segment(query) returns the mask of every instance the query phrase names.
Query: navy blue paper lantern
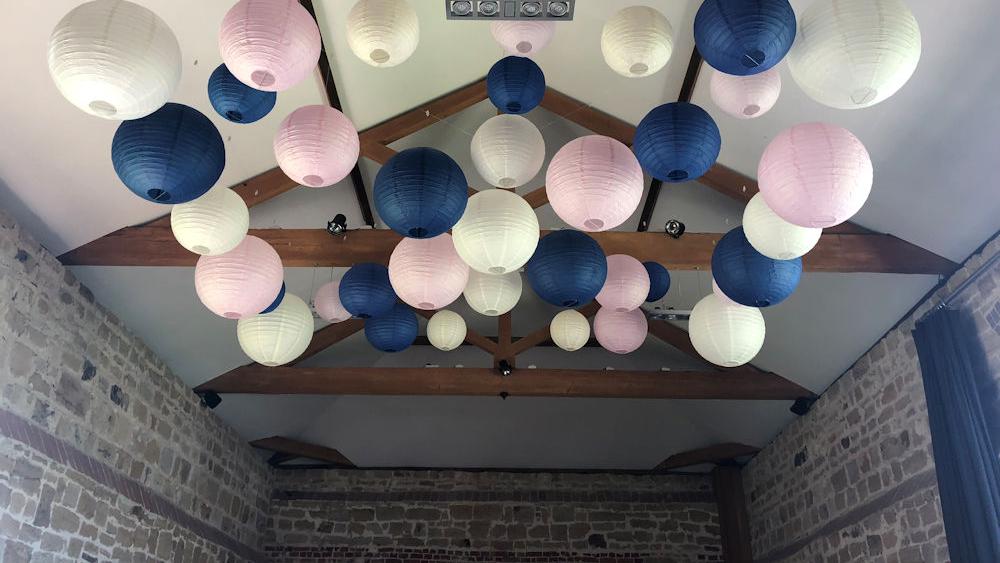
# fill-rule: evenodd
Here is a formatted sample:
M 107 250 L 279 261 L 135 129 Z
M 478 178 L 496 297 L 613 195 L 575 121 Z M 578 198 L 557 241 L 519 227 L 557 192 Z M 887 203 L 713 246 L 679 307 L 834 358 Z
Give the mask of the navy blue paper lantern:
M 225 148 L 221 134 L 207 117 L 195 109 L 181 104 L 169 103 L 144 118 L 122 122 L 113 137 L 111 154 L 113 166 L 121 181 L 136 195 L 153 202 L 167 204 L 178 204 L 194 200 L 204 194 L 217 182 L 225 166 Z
M 664 182 L 677 183 L 697 179 L 710 169 L 718 157 L 721 149 L 721 134 L 715 122 L 707 112 L 697 105 L 685 102 L 675 102 L 659 106 L 650 111 L 641 121 L 636 130 L 633 143 L 633 149 L 639 162 L 652 176 Z
M 390 283 L 388 270 L 384 265 L 372 263 L 362 263 L 354 266 L 346 272 L 340 283 L 339 294 L 341 302 L 345 309 L 356 317 L 367 319 L 388 313 L 397 302 L 397 297 Z
M 255 122 L 267 115 L 272 109 L 276 102 L 276 92 L 268 92 L 257 90 L 246 85 L 237 79 L 224 64 L 220 64 L 212 73 L 208 82 L 208 93 L 211 104 L 217 113 L 229 121 L 243 124 Z
M 382 166 L 376 177 L 373 194 L 375 206 L 381 219 L 392 229 L 404 236 L 419 239 L 436 237 L 452 228 L 462 218 L 468 199 L 468 183 L 460 166 L 446 154 L 436 149 L 423 147 L 402 150 Z
M 671 283 L 670 275 L 667 269 L 657 262 L 648 261 L 643 264 L 649 276 L 650 282 L 650 289 L 645 302 L 654 302 L 663 298 L 669 290 Z
M 543 71 L 534 61 L 526 57 L 508 56 L 495 63 L 487 75 L 487 87 L 489 98 L 498 109 L 507 114 L 523 114 L 529 112 L 540 104 L 545 92 L 545 79 Z
M 787 54 L 796 36 L 796 21 L 794 12 L 788 0 L 705 0 L 697 12 L 694 27 L 694 35 L 698 50 L 708 64 L 726 74 L 742 76 L 757 74 L 773 67 Z
M 387 313 L 370 319 L 365 322 L 365 334 L 367 339 L 372 346 L 381 351 L 390 353 L 404 350 L 410 346 L 416 338 L 418 330 L 418 322 L 415 314 L 410 308 L 401 303 L 396 303 Z
M 286 288 L 284 281 L 280 288 L 278 295 L 270 305 L 259 314 L 264 314 L 269 313 L 273 311 L 279 306 L 285 296 Z
M 554 231 L 542 238 L 539 242 L 534 254 L 526 266 L 526 272 L 530 285 L 542 299 L 556 306 L 571 307 L 587 304 L 595 298 L 602 288 L 607 278 L 607 260 L 602 249 L 594 239 L 584 233 L 573 230 Z
M 725 296 L 738 303 L 753 307 L 767 307 L 780 303 L 794 292 L 800 280 L 802 269 L 802 258 L 790 260 L 776 260 L 759 253 L 746 238 L 743 227 L 738 227 L 733 229 L 722 238 L 716 246 L 711 260 L 712 274 L 719 288 Z

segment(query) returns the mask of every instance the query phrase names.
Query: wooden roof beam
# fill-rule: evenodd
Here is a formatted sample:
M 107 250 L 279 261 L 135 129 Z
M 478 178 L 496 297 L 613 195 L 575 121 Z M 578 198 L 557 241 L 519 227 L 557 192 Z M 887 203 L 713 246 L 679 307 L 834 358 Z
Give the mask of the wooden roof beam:
M 737 458 L 755 455 L 761 450 L 757 447 L 739 443 L 724 443 L 677 453 L 670 456 L 656 466 L 653 471 L 664 471 L 708 463 L 721 463 L 733 461 Z
M 284 437 L 274 436 L 268 438 L 251 441 L 250 445 L 256 448 L 271 451 L 275 453 L 269 462 L 273 465 L 277 466 L 291 459 L 304 458 L 324 462 L 338 467 L 355 468 L 355 464 L 337 450 Z

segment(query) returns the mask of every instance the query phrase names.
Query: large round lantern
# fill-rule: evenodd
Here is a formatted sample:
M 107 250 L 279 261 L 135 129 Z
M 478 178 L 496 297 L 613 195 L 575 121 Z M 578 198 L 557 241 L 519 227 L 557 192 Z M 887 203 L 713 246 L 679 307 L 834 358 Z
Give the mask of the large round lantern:
M 463 343 L 467 334 L 467 327 L 465 321 L 459 314 L 449 310 L 441 310 L 434 314 L 429 320 L 426 327 L 427 337 L 431 344 L 436 348 L 443 351 L 450 351 L 455 349 Z
M 283 268 L 279 255 L 268 243 L 257 237 L 248 235 L 233 249 L 226 253 L 214 256 L 203 256 L 198 260 L 195 270 L 195 284 L 197 295 L 204 305 L 215 314 L 230 319 L 239 319 L 256 314 L 264 310 L 274 301 L 280 290 L 283 282 Z
M 297 296 L 288 293 L 272 311 L 240 319 L 237 325 L 238 342 L 245 353 L 254 361 L 265 366 L 277 366 L 289 363 L 303 354 L 311 342 L 314 326 L 312 314 L 307 304 Z
M 468 197 L 468 185 L 465 175 L 457 163 L 445 153 L 433 148 L 420 147 L 403 150 L 391 158 L 379 171 L 376 177 L 373 194 L 374 204 L 381 219 L 391 228 L 403 236 L 415 238 L 431 238 L 446 232 L 456 224 L 465 210 Z
M 364 332 L 369 343 L 378 350 L 389 353 L 399 352 L 411 346 L 416 338 L 418 330 L 418 323 L 417 318 L 413 311 L 404 304 L 396 303 L 389 311 L 377 317 L 366 320 Z
M 759 309 L 748 307 L 727 301 L 713 293 L 701 299 L 691 312 L 688 326 L 691 343 L 699 354 L 707 361 L 723 367 L 735 367 L 745 364 L 753 359 L 762 348 L 765 338 L 765 322 Z
M 537 217 L 533 209 L 523 198 L 509 191 L 498 189 L 487 189 L 469 197 L 465 212 L 453 230 L 453 240 L 457 252 L 472 269 L 482 273 L 501 274 L 517 271 L 529 260 L 537 247 L 540 234 Z
M 208 93 L 210 102 L 218 114 L 229 121 L 236 123 L 253 123 L 267 115 L 275 105 L 277 96 L 275 92 L 270 92 L 254 89 L 238 80 L 227 68 L 224 64 L 220 64 L 210 76 L 208 83 Z
M 648 330 L 648 322 L 644 313 L 640 308 L 624 312 L 619 312 L 608 308 L 602 307 L 595 316 L 594 327 L 594 334 L 599 344 L 608 351 L 618 354 L 628 354 L 638 349 L 644 343 Z
M 500 275 L 493 275 L 472 271 L 463 294 L 469 306 L 476 312 L 483 315 L 493 317 L 502 315 L 513 309 L 520 299 L 523 287 L 520 273 L 516 272 Z
M 646 298 L 646 302 L 654 302 L 658 301 L 664 297 L 670 289 L 671 281 L 669 270 L 657 262 L 648 261 L 642 263 L 650 279 L 650 288 Z
M 640 307 L 649 295 L 651 285 L 649 276 L 643 264 L 633 257 L 622 254 L 607 256 L 607 275 L 605 283 L 596 298 L 602 307 L 621 312 L 626 312 Z
M 921 53 L 921 37 L 918 23 L 903 0 L 816 0 L 804 11 L 800 20 L 798 36 L 788 56 L 788 62 L 792 77 L 808 96 L 820 103 L 837 109 L 856 109 L 872 106 L 892 96 L 907 82 L 916 69 Z
M 604 136 L 593 135 L 581 137 L 569 142 L 558 151 L 550 163 L 546 175 L 546 193 L 549 201 L 557 215 L 572 227 L 585 231 L 605 231 L 621 225 L 633 214 L 641 200 L 644 188 L 644 179 L 642 169 L 632 151 L 618 141 Z
M 361 263 L 350 268 L 340 281 L 339 294 L 340 300 L 345 309 L 355 316 L 360 318 L 367 319 L 388 313 L 397 302 L 397 297 L 391 285 L 387 268 L 381 264 L 369 263 Z
M 753 196 L 744 211 L 742 225 L 747 239 L 758 252 L 770 258 L 780 260 L 789 260 L 801 257 L 812 249 L 818 242 L 822 234 L 822 229 L 803 227 L 787 222 L 771 210 L 759 192 Z
M 512 188 L 526 184 L 537 175 L 545 160 L 545 145 L 543 137 L 535 125 L 522 116 L 504 114 L 490 118 L 476 131 L 471 143 L 471 153 L 474 165 L 479 173 L 490 185 L 505 188 Z
M 219 49 L 225 65 L 241 82 L 258 90 L 271 91 L 282 91 L 291 88 L 311 73 L 318 63 L 321 49 L 321 37 L 316 22 L 305 8 L 296 0 L 240 0 L 224 15 L 219 34 Z
M 620 10 L 604 25 L 601 38 L 601 48 L 604 59 L 610 68 L 620 75 L 631 78 L 648 76 L 661 70 L 671 58 L 673 47 L 673 29 L 665 16 L 654 8 L 643 6 L 632 6 Z
M 205 194 L 221 176 L 226 160 L 224 143 L 220 133 L 209 119 L 196 109 L 181 104 L 169 103 L 148 116 L 123 122 L 118 128 L 113 138 L 111 151 L 112 163 L 116 173 L 129 190 L 146 200 L 164 204 L 176 204 L 191 201 Z
M 532 60 L 524 57 L 509 56 L 502 59 L 493 65 L 487 75 L 487 88 L 489 97 L 492 102 L 500 111 L 510 114 L 522 114 L 530 111 L 539 105 L 545 93 L 545 79 L 544 74 L 540 67 Z
M 434 310 L 442 308 L 454 302 L 462 293 L 466 286 L 469 276 L 469 267 L 461 259 L 455 250 L 451 236 L 446 233 L 430 239 L 415 239 L 405 238 L 399 242 L 390 257 L 388 268 L 391 285 L 400 299 L 412 307 L 425 310 Z
M 391 67 L 401 64 L 415 52 L 419 42 L 419 22 L 417 14 L 406 0 L 359 0 L 352 8 L 347 17 L 346 36 L 348 45 L 354 54 L 365 63 L 375 67 Z
M 602 249 L 594 239 L 582 232 L 570 230 L 554 231 L 542 238 L 534 255 L 528 263 L 526 271 L 529 282 L 534 290 L 543 300 L 560 307 L 573 307 L 587 304 L 596 297 L 604 285 L 608 275 L 608 262 Z
M 673 102 L 656 107 L 642 119 L 636 130 L 633 143 L 633 149 L 641 165 L 653 176 L 661 181 L 675 183 L 693 180 L 703 175 L 715 162 L 721 150 L 721 134 L 715 122 L 707 112 L 695 104 L 683 102 Z
M 800 280 L 802 269 L 801 258 L 789 260 L 775 260 L 760 253 L 750 244 L 745 235 L 743 227 L 738 227 L 733 229 L 718 242 L 713 253 L 711 262 L 713 277 L 724 294 L 736 302 L 749 307 L 766 307 L 775 305 L 783 301 L 794 292 Z
M 351 171 L 357 162 L 360 150 L 359 135 L 352 122 L 341 112 L 327 105 L 309 105 L 295 110 L 282 121 L 274 138 L 273 147 L 278 164 L 288 177 L 302 185 L 312 187 L 328 186 L 343 180 Z
M 765 149 L 758 168 L 758 180 L 760 192 L 770 208 L 786 221 L 805 227 L 828 228 L 848 220 L 861 209 L 869 196 L 873 182 L 873 164 L 862 142 L 849 131 L 838 126 L 824 123 L 804 123 L 792 127 L 777 135 Z
M 775 66 L 786 55 L 796 37 L 796 25 L 795 14 L 788 0 L 704 0 L 696 15 L 694 25 L 694 36 L 698 51 L 709 65 L 729 75 L 750 75 L 763 72 Z
M 240 195 L 225 186 L 216 186 L 200 197 L 192 201 L 172 206 L 170 215 L 172 232 L 177 241 L 186 249 L 199 255 L 218 255 L 229 251 L 236 247 L 247 234 L 249 225 L 249 212 L 246 204 Z
M 508 55 L 527 57 L 535 54 L 547 45 L 555 34 L 556 28 L 554 21 L 506 20 L 504 21 L 496 21 L 491 24 L 491 32 L 495 40 L 501 45 Z
M 728 115 L 743 120 L 760 117 L 772 109 L 780 95 L 782 85 L 779 71 L 774 68 L 758 74 L 746 76 L 734 76 L 713 69 L 710 81 L 710 94 L 715 104 Z
M 313 299 L 313 305 L 316 312 L 323 320 L 332 323 L 337 323 L 345 321 L 351 318 L 351 314 L 342 304 L 339 293 L 340 283 L 338 279 L 327 283 L 318 288 L 315 293 Z
M 573 308 L 559 312 L 550 323 L 550 337 L 558 347 L 566 351 L 574 351 L 578 350 L 587 344 L 591 333 L 589 320 L 582 314 Z

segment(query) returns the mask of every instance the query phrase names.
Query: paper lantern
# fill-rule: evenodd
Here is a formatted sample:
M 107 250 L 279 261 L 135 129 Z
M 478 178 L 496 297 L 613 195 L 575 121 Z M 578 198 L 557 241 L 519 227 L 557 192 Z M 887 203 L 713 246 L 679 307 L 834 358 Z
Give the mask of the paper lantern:
M 418 330 L 418 322 L 415 314 L 410 308 L 400 303 L 396 303 L 387 313 L 370 319 L 365 322 L 365 335 L 369 343 L 375 348 L 383 352 L 393 353 L 402 351 L 411 346 L 416 338 Z
M 208 93 L 210 102 L 218 114 L 229 121 L 236 123 L 253 123 L 267 115 L 275 105 L 277 96 L 275 92 L 270 92 L 254 89 L 240 81 L 228 70 L 225 64 L 221 64 L 212 73 L 208 82 Z
M 172 206 L 170 215 L 172 232 L 177 241 L 186 249 L 199 255 L 217 255 L 230 251 L 240 243 L 248 232 L 249 220 L 249 211 L 242 197 L 226 186 L 216 186 L 200 197 L 192 201 Z
M 340 281 L 336 280 L 327 283 L 318 288 L 313 299 L 313 305 L 316 312 L 323 320 L 332 323 L 337 323 L 345 321 L 351 318 L 352 314 L 346 310 L 341 302 L 339 293 L 340 289 Z
M 388 268 L 391 285 L 400 299 L 412 307 L 425 310 L 436 310 L 449 305 L 462 295 L 469 278 L 469 267 L 462 260 L 454 248 L 451 235 L 446 233 L 430 239 L 415 239 L 405 238 L 399 242 L 390 257 Z
M 198 297 L 209 310 L 218 315 L 230 319 L 239 319 L 256 314 L 268 307 L 279 293 L 283 280 L 283 268 L 279 255 L 266 241 L 248 234 L 233 250 L 216 256 L 203 256 L 198 260 L 195 270 L 195 286 Z
M 721 149 L 721 133 L 710 115 L 697 105 L 684 102 L 675 102 L 659 106 L 650 111 L 641 121 L 636 130 L 633 143 L 633 149 L 641 165 L 653 176 L 661 181 L 673 183 L 688 181 L 699 178 L 715 163 Z
M 747 76 L 732 76 L 713 69 L 710 84 L 710 93 L 715 104 L 728 115 L 743 120 L 759 117 L 771 110 L 778 100 L 781 90 L 781 83 L 780 72 L 776 69 L 771 69 L 758 74 Z
M 643 171 L 637 159 L 628 147 L 618 141 L 604 136 L 592 135 L 578 138 L 568 143 L 559 150 L 550 162 L 546 175 L 546 195 L 556 214 L 569 225 L 582 231 L 602 231 L 612 229 L 622 224 L 635 212 L 642 198 L 644 187 Z
M 727 302 L 715 294 L 709 294 L 700 300 L 691 311 L 688 328 L 691 342 L 695 349 L 705 360 L 723 367 L 735 367 L 745 364 L 753 359 L 763 346 L 765 335 L 765 322 L 759 309 L 744 306 L 731 302 Z
M 559 312 L 550 323 L 550 336 L 555 344 L 560 348 L 566 351 L 576 351 L 586 345 L 590 337 L 590 325 L 588 319 L 576 310 L 570 309 Z
M 491 22 L 491 32 L 494 38 L 509 55 L 528 57 L 534 55 L 546 46 L 555 34 L 556 28 L 554 21 L 506 20 Z
M 55 27 L 49 39 L 48 54 L 49 71 L 60 93 L 72 104 L 88 114 L 107 119 L 130 120 L 146 116 L 163 106 L 171 97 L 181 77 L 181 53 L 176 37 L 165 22 L 149 9 L 134 3 L 120 0 L 93 0 L 79 5 L 64 16 Z
M 360 148 L 359 135 L 353 123 L 341 112 L 327 105 L 308 105 L 295 110 L 282 121 L 274 138 L 273 147 L 278 164 L 287 176 L 301 185 L 312 187 L 330 186 L 344 179 L 357 164 Z
M 275 310 L 283 301 L 286 294 L 286 287 L 285 283 L 282 283 L 278 294 L 269 306 L 264 309 L 258 314 L 264 314 L 269 313 Z
M 353 53 L 365 63 L 375 67 L 390 67 L 398 65 L 407 60 L 415 51 L 419 42 L 419 21 L 416 13 L 406 0 L 359 0 L 352 8 L 348 15 L 346 31 L 347 42 Z
M 742 225 L 747 239 L 754 248 L 763 255 L 776 260 L 789 260 L 801 257 L 807 253 L 818 243 L 823 231 L 819 228 L 803 227 L 787 222 L 771 210 L 759 192 L 753 196 L 744 211 Z
M 471 152 L 473 162 L 480 175 L 493 186 L 512 188 L 526 184 L 538 174 L 545 160 L 545 142 L 539 130 L 526 118 L 516 115 L 505 115 L 492 117 L 479 127 L 472 139 Z
M 126 187 L 138 196 L 155 203 L 176 204 L 191 201 L 205 194 L 221 176 L 226 160 L 224 143 L 220 133 L 208 118 L 195 109 L 181 104 L 169 103 L 147 116 L 123 122 L 117 129 L 112 141 L 111 156 L 114 170 Z
M 733 229 L 720 240 L 714 249 L 711 262 L 713 277 L 724 294 L 737 303 L 752 307 L 766 307 L 776 305 L 784 300 L 794 292 L 800 280 L 802 269 L 801 258 L 789 260 L 775 260 L 760 253 L 750 244 L 745 235 L 743 227 L 738 227 Z
M 302 299 L 292 294 L 287 294 L 278 306 L 272 311 L 240 319 L 237 324 L 237 335 L 240 346 L 250 359 L 265 366 L 279 366 L 293 361 L 303 354 L 311 342 L 314 328 L 313 318 L 308 306 Z
M 669 270 L 657 262 L 648 261 L 643 263 L 650 281 L 650 288 L 645 300 L 647 302 L 653 302 L 658 301 L 664 297 L 670 289 L 671 281 Z
M 318 63 L 321 49 L 321 37 L 316 22 L 305 8 L 296 0 L 240 0 L 224 15 L 219 34 L 219 49 L 225 65 L 241 82 L 258 90 L 271 91 L 284 91 L 296 85 L 311 73 Z
M 721 300 L 726 303 L 737 305 L 740 305 L 729 298 L 722 291 L 718 286 L 717 282 L 713 278 L 712 283 L 712 289 L 714 294 Z
M 461 219 L 455 226 L 452 233 L 456 250 L 462 258 L 472 269 L 482 273 L 501 274 L 517 271 L 529 260 L 537 247 L 540 234 L 538 221 L 534 211 L 524 199 L 508 190 L 488 189 L 469 197 L 467 207 Z
M 426 328 L 428 340 L 436 348 L 443 351 L 450 351 L 455 349 L 463 343 L 467 334 L 467 327 L 463 318 L 458 314 L 449 310 L 441 310 L 434 314 L 429 320 Z
M 594 327 L 595 336 L 599 344 L 608 351 L 618 354 L 627 354 L 636 350 L 644 343 L 648 328 L 648 322 L 644 313 L 640 308 L 624 312 L 619 312 L 608 308 L 602 307 L 595 316 Z
M 404 236 L 415 238 L 431 238 L 446 232 L 456 224 L 465 210 L 468 197 L 468 183 L 463 172 L 457 163 L 446 154 L 436 149 L 422 147 L 403 150 L 392 157 L 379 171 L 376 177 L 373 194 L 374 204 L 381 219 L 392 229 Z
M 554 231 L 542 238 L 534 255 L 528 263 L 526 273 L 530 284 L 539 297 L 554 305 L 562 307 L 573 307 L 587 304 L 596 297 L 604 285 L 608 275 L 608 263 L 603 251 L 594 239 L 582 232 L 570 230 Z
M 376 317 L 388 313 L 397 302 L 397 297 L 390 283 L 388 269 L 381 264 L 369 263 L 361 263 L 350 268 L 340 281 L 339 294 L 341 305 L 354 316 L 365 319 Z
M 649 276 L 643 264 L 633 257 L 622 254 L 607 256 L 607 276 L 604 284 L 596 299 L 601 306 L 619 312 L 626 312 L 640 307 L 649 295 L 651 285 Z
M 869 196 L 873 182 L 873 166 L 866 148 L 850 131 L 834 125 L 822 123 L 804 123 L 792 127 L 777 135 L 765 149 L 758 168 L 759 189 L 768 206 L 783 219 L 797 225 L 815 228 L 828 228 L 848 220 L 861 209 Z
M 648 76 L 661 70 L 671 58 L 673 47 L 673 29 L 665 16 L 654 8 L 643 6 L 632 6 L 619 11 L 605 24 L 602 31 L 601 46 L 604 59 L 610 68 L 620 75 L 631 78 Z
M 821 104 L 840 109 L 856 109 L 872 106 L 892 96 L 907 82 L 916 69 L 921 53 L 921 35 L 916 19 L 902 0 L 815 0 L 802 14 L 797 38 L 788 56 L 788 62 L 792 77 L 806 94 Z
M 493 65 L 487 75 L 487 87 L 489 98 L 498 109 L 507 114 L 524 114 L 538 106 L 544 95 L 546 87 L 544 74 L 540 67 L 532 60 L 524 57 L 509 56 L 502 59 Z
M 697 49 L 707 63 L 716 69 L 730 75 L 749 75 L 761 73 L 773 67 L 782 60 L 791 47 L 796 35 L 796 25 L 795 14 L 788 0 L 704 0 L 695 17 L 694 34 Z
M 521 296 L 523 287 L 520 273 L 515 271 L 507 274 L 500 275 L 484 274 L 473 270 L 463 294 L 469 306 L 476 312 L 483 315 L 493 317 L 502 315 L 513 309 L 519 301 Z

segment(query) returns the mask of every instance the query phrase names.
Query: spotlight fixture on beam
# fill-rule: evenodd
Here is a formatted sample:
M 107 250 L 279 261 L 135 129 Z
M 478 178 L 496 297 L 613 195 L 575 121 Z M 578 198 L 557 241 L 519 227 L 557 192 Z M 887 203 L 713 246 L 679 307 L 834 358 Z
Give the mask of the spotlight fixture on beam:
M 445 0 L 446 13 L 447 19 L 458 20 L 535 20 L 568 21 L 573 20 L 575 0 Z

